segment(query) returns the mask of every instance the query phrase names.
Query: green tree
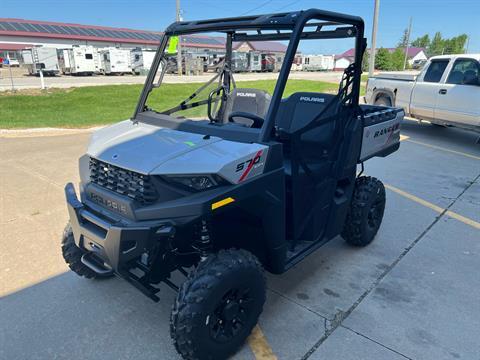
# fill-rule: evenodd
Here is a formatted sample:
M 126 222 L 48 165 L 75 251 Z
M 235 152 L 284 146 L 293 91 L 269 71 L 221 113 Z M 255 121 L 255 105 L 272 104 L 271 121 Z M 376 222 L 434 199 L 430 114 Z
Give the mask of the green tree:
M 462 34 L 462 35 L 457 36 L 450 39 L 445 39 L 444 42 L 444 53 L 447 54 L 461 54 L 465 53 L 465 47 L 467 39 L 467 35 L 466 34 Z
M 430 45 L 430 38 L 428 34 L 425 34 L 425 35 L 416 39 L 412 41 L 411 45 L 414 47 L 419 47 L 427 49 Z
M 375 56 L 375 64 L 376 69 L 383 70 L 391 70 L 391 59 L 390 54 L 388 50 L 382 47 L 383 48 L 378 49 Z
M 444 53 L 445 49 L 445 41 L 442 37 L 441 33 L 440 32 L 436 32 L 428 48 L 428 55 L 431 56 L 440 55 Z
M 369 69 L 369 53 L 366 49 L 363 55 L 362 62 L 362 70 L 363 72 L 367 72 Z
M 398 70 L 403 70 L 403 66 L 405 57 L 405 49 L 403 48 L 397 48 L 394 52 L 390 54 L 390 66 L 391 70 L 400 71 Z
M 408 44 L 408 29 L 405 29 L 399 42 L 397 45 L 397 48 L 406 48 Z

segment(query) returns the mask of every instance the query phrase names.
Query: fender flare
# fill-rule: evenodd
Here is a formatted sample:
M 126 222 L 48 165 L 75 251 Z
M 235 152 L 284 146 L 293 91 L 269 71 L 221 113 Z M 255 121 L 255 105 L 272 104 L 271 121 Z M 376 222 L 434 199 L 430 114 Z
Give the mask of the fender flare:
M 383 88 L 375 88 L 372 95 L 371 100 L 372 98 L 372 104 L 374 104 L 377 99 L 382 96 L 384 96 L 388 97 L 391 101 L 391 105 L 394 106 L 395 106 L 396 94 L 394 93 L 396 92 L 389 89 Z

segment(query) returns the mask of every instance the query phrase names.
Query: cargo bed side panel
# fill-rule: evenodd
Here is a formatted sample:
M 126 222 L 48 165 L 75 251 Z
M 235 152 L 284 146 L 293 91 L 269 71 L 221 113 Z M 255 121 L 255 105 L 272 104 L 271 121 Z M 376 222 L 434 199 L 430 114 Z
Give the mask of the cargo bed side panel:
M 400 128 L 404 115 L 403 110 L 394 108 L 378 107 L 368 106 L 368 111 L 364 118 L 364 126 L 361 152 L 359 161 L 364 161 L 372 157 L 377 156 L 383 157 L 388 155 L 395 151 L 399 148 L 400 140 Z

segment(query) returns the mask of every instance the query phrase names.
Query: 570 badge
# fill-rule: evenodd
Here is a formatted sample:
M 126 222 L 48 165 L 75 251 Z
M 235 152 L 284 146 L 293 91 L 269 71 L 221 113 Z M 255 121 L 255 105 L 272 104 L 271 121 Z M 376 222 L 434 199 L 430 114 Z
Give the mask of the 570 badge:
M 254 166 L 255 165 L 260 163 L 261 158 L 263 150 L 259 150 L 253 158 L 247 160 L 237 164 L 236 168 L 236 172 L 240 172 L 243 171 L 238 181 L 239 182 L 244 181 Z
M 252 166 L 259 163 L 260 161 L 261 156 L 255 156 L 254 158 L 250 159 L 247 160 L 236 165 L 236 172 L 238 172 L 250 167 L 250 163 Z

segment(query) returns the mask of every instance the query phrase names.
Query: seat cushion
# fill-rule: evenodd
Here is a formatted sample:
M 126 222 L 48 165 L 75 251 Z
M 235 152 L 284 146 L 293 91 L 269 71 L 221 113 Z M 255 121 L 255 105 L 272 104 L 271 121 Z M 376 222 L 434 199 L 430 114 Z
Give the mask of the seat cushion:
M 265 117 L 270 104 L 271 96 L 265 91 L 257 89 L 243 88 L 235 88 L 228 96 L 224 116 L 224 123 L 229 122 L 228 118 L 231 113 L 239 111 L 253 114 L 265 119 Z M 253 120 L 247 118 L 235 117 L 234 122 L 248 126 L 253 125 Z

